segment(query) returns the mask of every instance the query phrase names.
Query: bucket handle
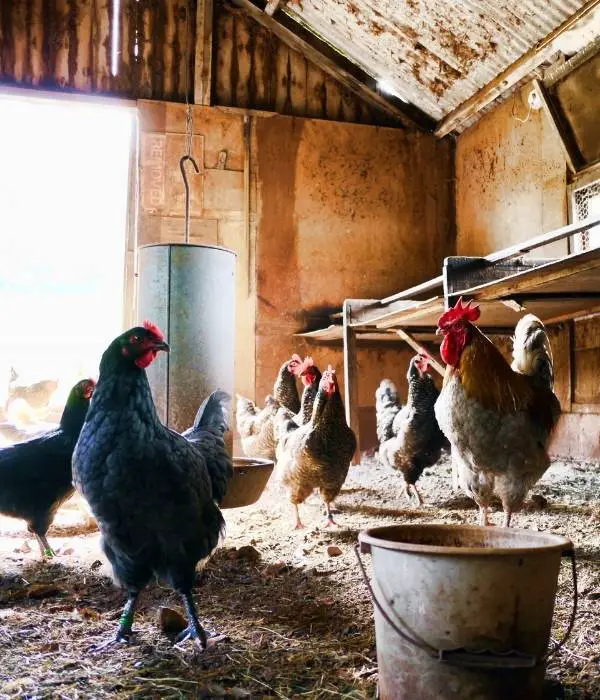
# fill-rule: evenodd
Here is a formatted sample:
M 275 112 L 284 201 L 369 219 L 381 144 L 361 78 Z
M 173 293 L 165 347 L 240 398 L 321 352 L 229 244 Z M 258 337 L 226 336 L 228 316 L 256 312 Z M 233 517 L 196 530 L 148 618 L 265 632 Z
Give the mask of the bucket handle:
M 544 658 L 547 660 L 559 651 L 567 642 L 572 632 L 575 622 L 577 613 L 578 605 L 577 574 L 576 557 L 573 545 L 572 544 L 562 552 L 562 557 L 568 557 L 571 562 L 573 597 L 572 607 L 568 625 L 562 639 L 552 649 L 547 652 Z
M 404 641 L 425 651 L 431 656 L 435 658 L 439 655 L 439 651 L 425 642 L 416 640 L 412 638 L 399 628 L 395 622 L 391 618 L 379 601 L 372 587 L 360 555 L 361 547 L 360 543 L 355 546 L 355 552 L 362 575 L 366 586 L 373 602 L 381 614 L 392 628 Z M 362 551 L 370 551 L 370 546 L 362 544 L 366 548 Z
M 419 641 L 412 638 L 402 630 L 398 626 L 391 618 L 378 599 L 372 587 L 360 555 L 361 551 L 365 553 L 370 552 L 370 546 L 365 543 L 357 543 L 355 547 L 355 553 L 367 589 L 374 604 L 392 629 L 406 642 L 423 650 L 432 657 L 444 662 L 462 666 L 490 669 L 506 669 L 531 668 L 537 665 L 538 661 L 534 655 L 524 654 L 516 650 L 501 653 L 488 650 L 469 650 L 465 648 L 441 650 L 433 647 L 423 640 Z M 562 557 L 570 557 L 571 563 L 573 590 L 573 603 L 568 626 L 562 639 L 554 648 L 541 657 L 545 661 L 555 654 L 565 645 L 571 634 L 575 622 L 577 610 L 577 577 L 575 552 L 572 546 L 562 552 Z

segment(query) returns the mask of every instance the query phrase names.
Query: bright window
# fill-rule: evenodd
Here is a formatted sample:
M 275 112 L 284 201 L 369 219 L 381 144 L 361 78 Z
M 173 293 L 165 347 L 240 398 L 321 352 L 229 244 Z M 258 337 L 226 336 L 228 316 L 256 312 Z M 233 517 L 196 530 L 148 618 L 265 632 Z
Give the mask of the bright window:
M 80 378 L 97 375 L 101 352 L 122 327 L 124 267 L 130 150 L 134 116 L 131 109 L 71 101 L 0 96 L 0 319 L 0 405 L 9 420 L 24 420 L 22 413 L 10 412 L 11 397 L 22 387 L 45 381 L 36 399 L 31 398 L 33 421 L 58 419 L 69 388 Z M 44 399 L 56 381 L 57 389 Z

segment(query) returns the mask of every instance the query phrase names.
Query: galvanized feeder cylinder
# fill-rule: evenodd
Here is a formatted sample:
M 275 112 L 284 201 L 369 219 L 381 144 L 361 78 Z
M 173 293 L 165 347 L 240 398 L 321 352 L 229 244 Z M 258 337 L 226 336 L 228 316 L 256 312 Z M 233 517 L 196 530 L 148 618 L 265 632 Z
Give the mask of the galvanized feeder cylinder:
M 234 386 L 235 318 L 235 274 L 236 254 L 231 250 L 214 246 L 186 244 L 157 244 L 141 246 L 139 250 L 139 266 L 137 316 L 139 322 L 150 320 L 162 330 L 171 348 L 171 353 L 159 353 L 157 360 L 146 370 L 158 413 L 162 422 L 179 433 L 191 426 L 201 402 L 214 390 L 221 389 L 232 395 Z

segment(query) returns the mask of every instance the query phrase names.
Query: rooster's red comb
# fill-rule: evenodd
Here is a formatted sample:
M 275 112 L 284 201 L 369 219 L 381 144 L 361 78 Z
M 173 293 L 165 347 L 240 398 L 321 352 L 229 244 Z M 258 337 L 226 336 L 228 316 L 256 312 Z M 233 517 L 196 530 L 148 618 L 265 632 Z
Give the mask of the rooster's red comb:
M 143 322 L 143 327 L 162 341 L 164 339 L 164 335 L 160 329 L 155 324 L 147 320 Z
M 460 297 L 453 308 L 451 308 L 443 314 L 438 321 L 438 327 L 443 328 L 448 326 L 459 320 L 465 320 L 471 322 L 477 321 L 479 319 L 481 311 L 479 306 L 474 306 L 472 300 L 470 300 L 465 304 L 462 299 L 462 297 Z

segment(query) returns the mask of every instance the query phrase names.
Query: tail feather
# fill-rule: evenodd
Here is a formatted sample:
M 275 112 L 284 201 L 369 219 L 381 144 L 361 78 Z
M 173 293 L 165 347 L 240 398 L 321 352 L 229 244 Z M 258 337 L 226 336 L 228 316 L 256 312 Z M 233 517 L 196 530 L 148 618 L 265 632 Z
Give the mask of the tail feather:
M 553 360 L 550 342 L 544 324 L 534 314 L 527 314 L 517 323 L 513 340 L 513 356 L 512 369 L 518 373 L 530 376 L 542 386 L 552 390 L 554 382 Z
M 223 437 L 229 426 L 229 411 L 228 404 L 231 398 L 227 393 L 221 390 L 216 390 L 205 399 L 199 408 L 192 427 L 181 434 L 201 451 L 206 461 L 206 465 L 212 485 L 213 497 L 216 502 L 220 503 L 226 494 L 228 483 L 233 473 L 232 460 L 225 447 Z
M 227 393 L 221 390 L 217 390 L 212 393 L 203 401 L 198 410 L 192 427 L 186 430 L 182 435 L 188 439 L 192 440 L 202 432 L 207 430 L 211 430 L 223 435 L 229 428 L 229 416 L 230 414 L 228 405 L 231 398 Z

